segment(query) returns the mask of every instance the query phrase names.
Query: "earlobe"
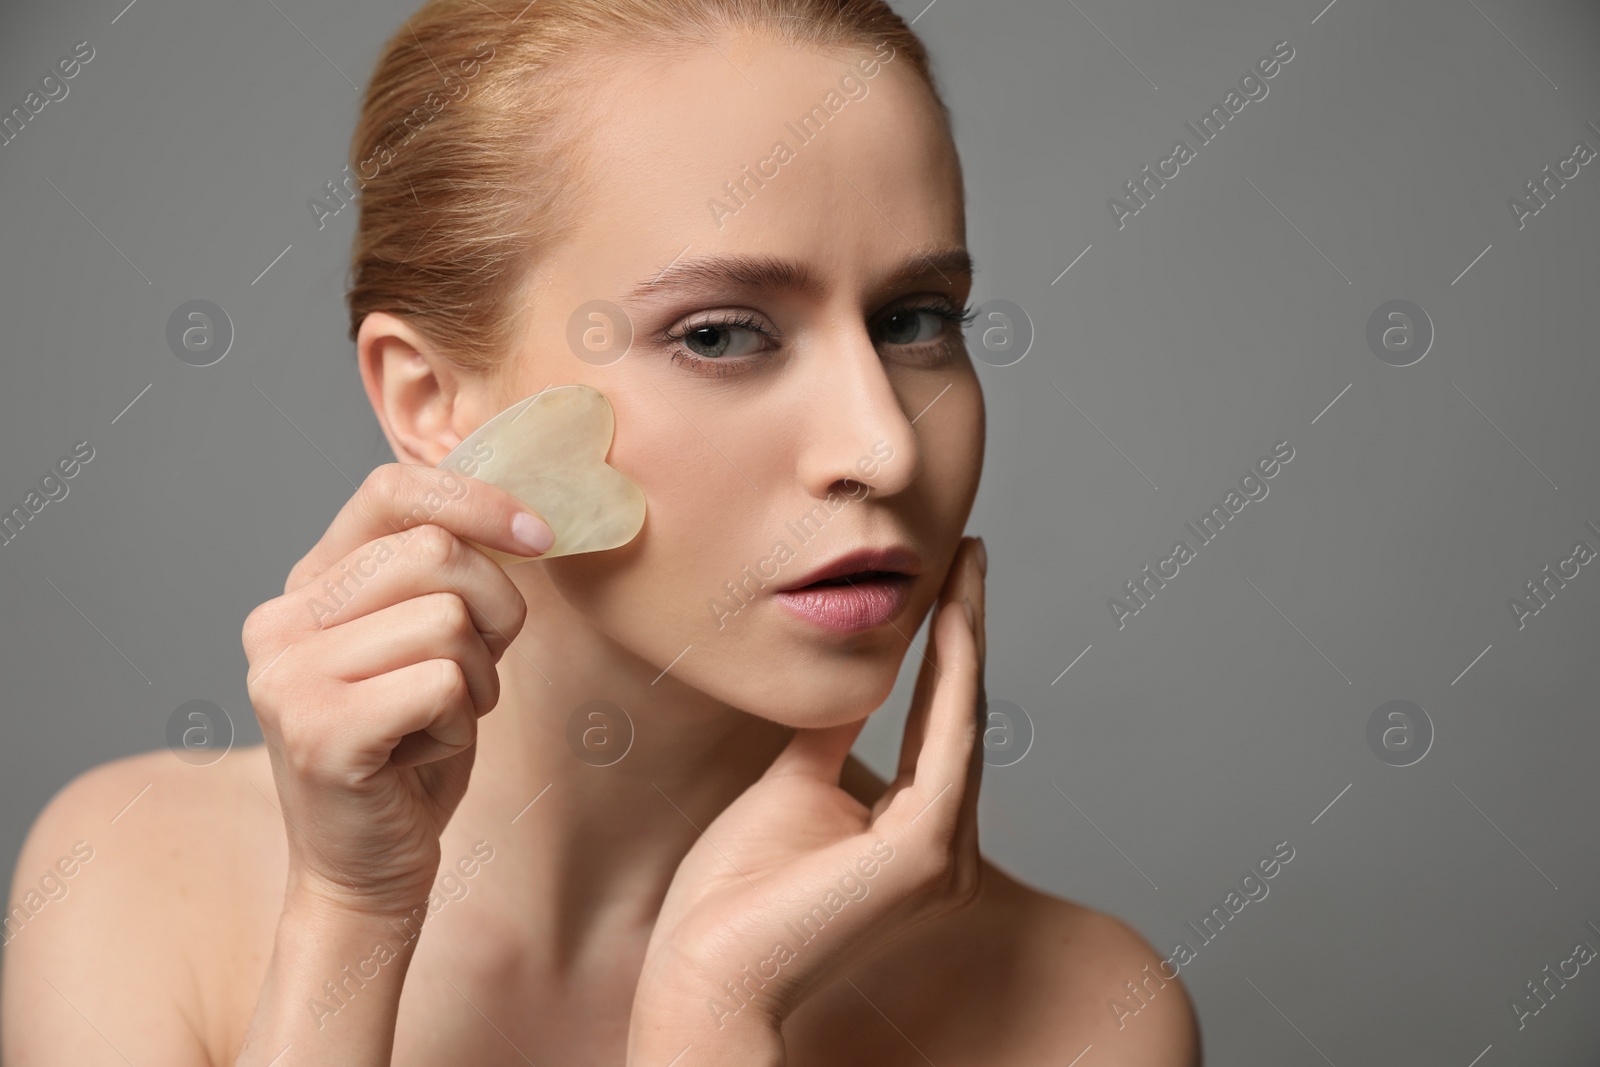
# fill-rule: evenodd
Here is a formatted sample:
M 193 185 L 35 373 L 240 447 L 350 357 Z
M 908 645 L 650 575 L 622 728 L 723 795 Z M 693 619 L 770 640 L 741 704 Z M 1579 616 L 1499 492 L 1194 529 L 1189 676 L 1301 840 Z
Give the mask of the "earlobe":
M 460 380 L 459 371 L 419 332 L 400 317 L 376 311 L 364 317 L 356 337 L 358 363 L 364 389 L 397 460 L 434 466 L 462 440 L 453 425 Z

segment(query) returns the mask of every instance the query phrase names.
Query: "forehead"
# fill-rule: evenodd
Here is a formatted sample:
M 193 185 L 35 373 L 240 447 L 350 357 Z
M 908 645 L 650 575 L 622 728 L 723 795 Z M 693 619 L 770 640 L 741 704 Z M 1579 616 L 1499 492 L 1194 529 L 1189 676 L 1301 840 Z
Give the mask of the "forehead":
M 936 103 L 906 57 L 870 42 L 824 53 L 748 33 L 659 55 L 607 59 L 588 88 L 581 137 L 589 210 L 556 257 L 560 272 L 587 297 L 616 297 L 679 258 L 736 253 L 779 257 L 808 263 L 844 284 L 872 277 L 923 249 L 959 247 L 966 241 L 959 164 Z

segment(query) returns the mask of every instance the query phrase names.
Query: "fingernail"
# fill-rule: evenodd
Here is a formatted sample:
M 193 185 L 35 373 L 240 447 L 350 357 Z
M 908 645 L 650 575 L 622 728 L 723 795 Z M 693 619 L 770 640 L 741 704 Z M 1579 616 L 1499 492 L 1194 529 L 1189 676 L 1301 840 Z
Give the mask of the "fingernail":
M 967 620 L 971 629 L 976 633 L 976 623 L 975 610 L 970 598 L 963 597 L 964 608 Z
M 555 540 L 555 534 L 548 524 L 538 517 L 529 512 L 519 512 L 514 517 L 512 523 L 512 532 L 515 539 L 536 554 L 542 554 L 552 546 Z
M 987 572 L 987 555 L 985 543 L 981 537 L 976 538 L 976 555 L 980 573 L 986 576 Z

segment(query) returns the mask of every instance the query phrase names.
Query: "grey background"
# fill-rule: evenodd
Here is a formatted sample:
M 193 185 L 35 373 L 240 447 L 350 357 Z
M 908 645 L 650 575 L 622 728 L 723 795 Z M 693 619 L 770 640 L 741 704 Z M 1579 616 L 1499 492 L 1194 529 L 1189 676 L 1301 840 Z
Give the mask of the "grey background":
M 1589 164 L 1520 232 L 1505 201 L 1582 139 L 1600 149 L 1600 12 L 1592 2 L 1309 2 L 897 2 L 933 50 L 965 164 L 978 299 L 1004 298 L 1025 309 L 1037 336 L 1020 364 L 979 367 L 991 415 L 987 467 L 972 524 L 991 550 L 989 694 L 1026 708 L 1037 736 L 1022 762 L 987 772 L 982 824 L 989 855 L 1025 880 L 1124 917 L 1165 953 L 1282 839 L 1296 857 L 1181 974 L 1195 995 L 1212 1064 L 1572 1064 L 1600 1060 L 1600 978 L 1590 966 L 1519 1033 L 1509 1001 L 1583 939 L 1600 948 L 1600 860 L 1593 841 L 1600 565 L 1591 564 L 1520 632 L 1505 602 L 1600 522 L 1595 312 L 1600 161 Z M 408 2 L 112 3 L 8 5 L 0 19 L 0 106 L 10 109 L 80 39 L 97 55 L 0 156 L 0 293 L 6 355 L 0 402 L 0 504 L 10 508 L 80 439 L 97 455 L 0 556 L 5 733 L 0 743 L 0 852 L 9 866 L 37 810 L 75 773 L 116 756 L 160 747 L 171 710 L 192 698 L 217 701 L 254 744 L 238 632 L 371 466 L 390 458 L 358 387 L 340 298 L 354 210 L 318 232 L 305 202 L 340 173 L 365 76 Z M 1271 487 L 1120 631 L 1105 603 L 1282 439 L 1296 450 Z M 1120 232 L 1106 203 L 1282 39 L 1297 53 L 1254 101 Z M 191 298 L 217 301 L 238 330 L 231 353 L 208 369 L 183 365 L 165 345 L 167 315 Z M 1364 340 L 1372 310 L 1397 297 L 1422 305 L 1438 330 L 1427 358 L 1403 369 L 1379 361 Z M 1425 708 L 1438 735 L 1422 762 L 1396 769 L 1367 747 L 1368 716 L 1396 697 Z M 891 767 L 916 656 L 893 700 L 862 736 L 861 754 Z

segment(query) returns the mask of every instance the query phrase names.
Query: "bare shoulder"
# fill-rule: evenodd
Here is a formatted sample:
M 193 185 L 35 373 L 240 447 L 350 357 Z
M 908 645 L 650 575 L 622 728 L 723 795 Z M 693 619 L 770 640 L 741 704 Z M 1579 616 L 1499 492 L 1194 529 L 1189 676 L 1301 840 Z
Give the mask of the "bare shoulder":
M 117 759 L 84 771 L 59 790 L 36 817 L 18 857 L 4 921 L 5 967 L 0 989 L 0 1058 L 7 1062 L 116 1063 L 150 1061 L 182 1066 L 206 1064 L 219 1036 L 206 1032 L 227 989 L 215 988 L 216 969 L 208 965 L 212 954 L 240 949 L 250 901 L 240 888 L 271 867 L 273 849 L 261 847 L 270 832 L 281 838 L 268 771 L 262 796 L 263 749 L 237 749 L 212 766 L 192 767 L 165 750 Z
M 794 1062 L 881 1064 L 1017 1065 L 1043 1063 L 1079 1063 L 1081 1067 L 1200 1067 L 1200 1037 L 1192 1003 L 1181 981 L 1139 932 L 1118 917 L 1029 888 L 986 860 L 982 894 L 973 906 L 925 927 L 895 944 L 809 1013 L 816 1028 L 851 1029 L 848 1047 L 819 1041 Z
M 894 1022 L 879 1045 L 849 1053 L 863 1063 L 899 1063 L 910 1043 L 918 1046 L 908 1063 L 995 1064 L 1069 1063 L 1082 1053 L 1081 1067 L 1201 1067 L 1201 1036 L 1193 1004 L 1181 979 L 1139 932 L 1119 917 L 1031 888 L 985 858 L 982 890 L 976 903 L 901 940 L 859 975 L 859 982 L 818 1004 L 810 1015 L 844 1020 L 859 1000 L 868 1001 L 871 1012 Z M 841 785 L 869 807 L 887 784 L 854 758 L 847 761 Z M 832 1047 L 829 1062 L 840 1064 L 850 1057 Z M 921 1034 L 926 1043 L 908 1041 L 907 1027 Z
M 1014 980 L 1026 1007 L 1017 1022 L 1028 1046 L 1014 1062 L 1031 1062 L 1034 1050 L 1070 1060 L 1086 1050 L 1085 1066 L 1200 1067 L 1201 1049 L 1198 1021 L 1188 992 L 1178 975 L 1139 932 L 1119 917 L 1027 887 L 991 864 L 986 864 L 986 890 L 972 921 L 1003 934 L 1013 946 Z

